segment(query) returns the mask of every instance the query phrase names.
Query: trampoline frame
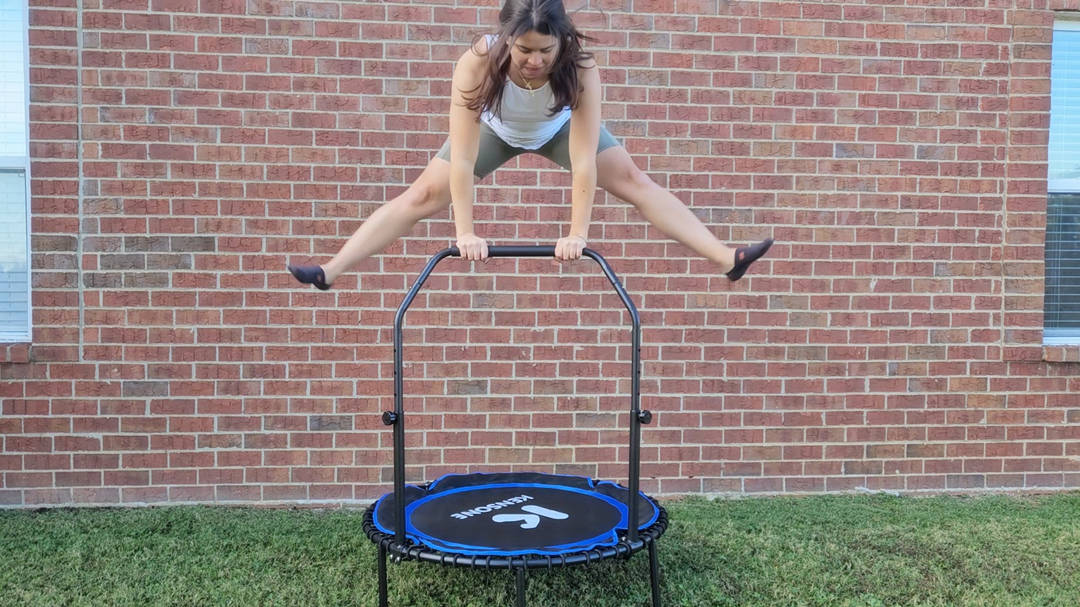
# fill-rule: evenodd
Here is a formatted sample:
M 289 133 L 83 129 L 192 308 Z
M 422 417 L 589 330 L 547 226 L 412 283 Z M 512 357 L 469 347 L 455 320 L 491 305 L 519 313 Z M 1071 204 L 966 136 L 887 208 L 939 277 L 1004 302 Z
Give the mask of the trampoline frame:
M 583 255 L 596 261 L 614 288 L 630 315 L 632 347 L 629 444 L 630 456 L 628 475 L 628 522 L 626 535 L 616 544 L 563 555 L 531 555 L 516 556 L 456 554 L 438 551 L 409 540 L 405 533 L 405 423 L 403 377 L 403 326 L 405 313 L 438 263 L 447 257 L 461 255 L 457 247 L 451 247 L 434 254 L 418 277 L 397 310 L 394 323 L 394 410 L 382 413 L 383 424 L 393 426 L 393 462 L 395 521 L 394 534 L 387 534 L 377 528 L 373 519 L 375 503 L 368 508 L 363 518 L 363 530 L 378 547 L 379 607 L 387 607 L 386 559 L 424 561 L 463 567 L 506 568 L 515 571 L 516 605 L 523 607 L 525 603 L 526 570 L 584 564 L 615 557 L 627 558 L 637 551 L 648 548 L 650 560 L 650 575 L 653 607 L 659 607 L 659 569 L 656 544 L 668 525 L 666 511 L 658 503 L 659 516 L 653 524 L 644 529 L 638 529 L 638 499 L 640 480 L 640 425 L 650 423 L 652 416 L 649 411 L 640 409 L 640 319 L 636 308 L 616 275 L 604 258 L 594 250 L 585 247 Z M 489 257 L 555 257 L 555 246 L 492 246 L 488 248 Z

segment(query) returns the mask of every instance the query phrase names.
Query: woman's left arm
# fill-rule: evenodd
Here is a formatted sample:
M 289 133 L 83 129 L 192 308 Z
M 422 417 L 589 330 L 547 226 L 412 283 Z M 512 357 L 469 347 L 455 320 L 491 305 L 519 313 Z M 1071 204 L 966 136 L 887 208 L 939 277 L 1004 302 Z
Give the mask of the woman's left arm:
M 570 233 L 556 243 L 555 258 L 563 260 L 579 259 L 586 244 L 597 180 L 596 160 L 601 119 L 601 86 L 598 66 L 593 62 L 589 67 L 579 68 L 579 79 L 583 89 L 577 106 L 572 112 L 570 128 L 569 144 L 572 178 L 571 199 L 572 203 Z

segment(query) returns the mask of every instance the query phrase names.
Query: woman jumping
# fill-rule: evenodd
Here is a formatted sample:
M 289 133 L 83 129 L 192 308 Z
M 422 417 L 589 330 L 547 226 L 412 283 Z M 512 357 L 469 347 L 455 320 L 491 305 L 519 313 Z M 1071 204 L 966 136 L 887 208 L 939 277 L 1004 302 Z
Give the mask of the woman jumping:
M 376 210 L 356 231 L 334 257 L 323 265 L 287 267 L 300 282 L 328 290 L 338 276 L 408 233 L 416 222 L 452 206 L 458 246 L 462 258 L 480 261 L 488 257 L 488 243 L 473 230 L 474 180 L 483 178 L 510 159 L 525 152 L 540 154 L 572 172 L 571 218 L 569 232 L 554 245 L 557 260 L 579 259 L 586 244 L 596 186 L 633 205 L 657 229 L 715 264 L 734 282 L 772 246 L 772 239 L 736 249 L 724 244 L 675 196 L 655 183 L 634 164 L 628 153 L 601 124 L 601 85 L 598 67 L 591 54 L 582 50 L 582 35 L 571 22 L 561 0 L 506 0 L 499 14 L 499 28 L 496 34 L 481 37 L 458 59 L 453 76 L 448 140 L 408 190 Z

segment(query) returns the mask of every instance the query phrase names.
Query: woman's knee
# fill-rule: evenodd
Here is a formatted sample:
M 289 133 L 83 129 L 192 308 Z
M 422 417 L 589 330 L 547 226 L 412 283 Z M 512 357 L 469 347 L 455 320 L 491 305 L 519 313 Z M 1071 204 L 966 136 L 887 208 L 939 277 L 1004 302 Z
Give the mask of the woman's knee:
M 636 165 L 628 155 L 621 155 L 604 168 L 601 185 L 605 189 L 617 195 L 623 193 L 643 190 L 653 184 L 652 180 L 640 169 Z
M 426 216 L 446 208 L 450 203 L 450 192 L 448 171 L 443 171 L 438 167 L 429 167 L 406 191 L 402 196 L 402 201 L 410 211 Z
M 643 171 L 632 162 L 628 162 L 625 168 L 624 179 L 633 187 L 639 189 L 644 189 L 654 184 L 653 180 Z

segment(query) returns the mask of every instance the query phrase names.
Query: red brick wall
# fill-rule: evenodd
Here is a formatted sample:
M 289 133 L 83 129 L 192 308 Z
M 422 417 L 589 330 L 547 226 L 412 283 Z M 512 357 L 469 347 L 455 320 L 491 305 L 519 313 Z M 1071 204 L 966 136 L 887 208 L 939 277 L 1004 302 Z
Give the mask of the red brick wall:
M 1053 10 L 1080 10 L 1077 1 L 925 0 L 906 2 L 737 2 L 723 7 L 713 0 L 601 0 L 576 16 L 603 66 L 605 122 L 655 180 L 670 188 L 724 239 L 737 243 L 772 235 L 779 243 L 750 279 L 734 284 L 649 228 L 632 208 L 610 197 L 597 200 L 590 242 L 618 271 L 643 314 L 644 405 L 657 414 L 643 434 L 643 487 L 658 494 L 845 491 L 857 488 L 928 491 L 1080 488 L 1080 350 L 1041 347 L 1049 58 Z M 496 2 L 302 2 L 259 0 L 30 0 L 34 342 L 0 349 L 0 505 L 214 501 L 286 502 L 368 500 L 388 490 L 391 439 L 378 414 L 392 406 L 392 318 L 404 292 L 430 255 L 451 243 L 449 214 L 435 217 L 325 293 L 298 287 L 283 269 L 287 262 L 325 259 L 379 204 L 404 190 L 445 138 L 451 61 L 495 18 Z M 534 469 L 625 478 L 629 351 L 625 315 L 591 261 L 556 267 L 546 260 L 495 260 L 476 269 L 448 259 L 407 317 L 406 343 L 410 478 L 423 479 L 466 469 Z M 479 229 L 497 243 L 552 243 L 568 222 L 567 174 L 528 157 L 495 173 L 479 190 Z

